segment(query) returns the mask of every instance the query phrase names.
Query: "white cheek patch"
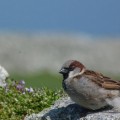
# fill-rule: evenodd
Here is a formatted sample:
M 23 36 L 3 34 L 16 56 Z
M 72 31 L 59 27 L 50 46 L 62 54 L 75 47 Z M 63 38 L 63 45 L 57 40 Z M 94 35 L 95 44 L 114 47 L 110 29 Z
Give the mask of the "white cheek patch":
M 79 75 L 81 75 L 82 70 L 80 73 L 80 68 L 76 68 L 75 70 L 69 72 L 69 76 L 67 77 L 71 78 L 75 77 Z
M 70 71 L 69 74 L 68 78 L 69 77 L 70 78 L 74 77 L 74 71 Z

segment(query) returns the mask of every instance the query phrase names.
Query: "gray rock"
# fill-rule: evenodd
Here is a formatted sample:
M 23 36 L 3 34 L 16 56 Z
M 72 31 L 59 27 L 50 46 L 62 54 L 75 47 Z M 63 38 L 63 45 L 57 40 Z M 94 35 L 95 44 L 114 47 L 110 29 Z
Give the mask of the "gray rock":
M 71 101 L 69 97 L 64 97 L 66 98 L 61 98 L 60 100 L 56 101 L 54 105 L 51 106 L 51 107 L 44 110 L 38 114 L 33 114 L 29 116 L 26 116 L 25 120 L 120 120 L 120 114 L 119 112 L 115 112 L 112 108 L 108 107 L 101 110 L 95 111 L 91 111 L 84 109 L 78 105 Z

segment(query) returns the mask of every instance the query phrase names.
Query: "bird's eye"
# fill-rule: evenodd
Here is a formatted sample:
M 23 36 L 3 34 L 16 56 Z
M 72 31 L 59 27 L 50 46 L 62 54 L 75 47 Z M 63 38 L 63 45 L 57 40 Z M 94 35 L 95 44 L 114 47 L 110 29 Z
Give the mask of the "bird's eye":
M 69 69 L 69 71 L 71 71 L 75 69 L 75 66 L 71 66 Z

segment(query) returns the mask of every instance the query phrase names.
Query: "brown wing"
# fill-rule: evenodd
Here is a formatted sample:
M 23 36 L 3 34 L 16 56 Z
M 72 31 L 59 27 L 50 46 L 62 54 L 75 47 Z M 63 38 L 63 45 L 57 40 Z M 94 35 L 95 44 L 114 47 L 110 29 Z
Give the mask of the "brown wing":
M 84 73 L 84 74 L 87 78 L 89 75 L 89 77 L 92 81 L 96 83 L 100 86 L 106 89 L 116 90 L 120 89 L 120 81 L 114 80 L 113 80 L 110 78 L 105 76 L 100 73 L 95 72 L 90 70 L 86 70 Z

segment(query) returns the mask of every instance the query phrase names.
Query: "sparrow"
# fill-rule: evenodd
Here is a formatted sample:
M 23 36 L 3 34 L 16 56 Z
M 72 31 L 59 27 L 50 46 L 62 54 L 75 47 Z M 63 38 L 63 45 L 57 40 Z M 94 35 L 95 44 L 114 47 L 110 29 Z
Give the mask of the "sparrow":
M 105 107 L 106 106 L 111 106 L 116 109 L 120 110 L 120 81 L 114 80 L 110 79 L 112 78 L 107 77 L 100 73 L 87 69 L 86 68 L 82 63 L 76 60 L 67 60 L 63 65 L 60 71 L 60 72 L 63 76 L 63 78 L 62 85 L 65 91 L 70 97 L 74 102 L 85 108 L 92 110 L 97 110 Z

